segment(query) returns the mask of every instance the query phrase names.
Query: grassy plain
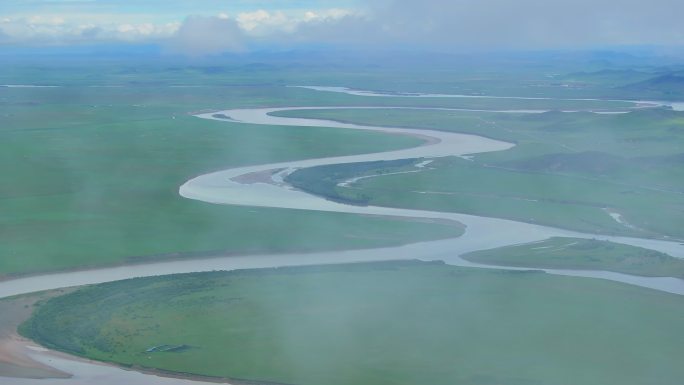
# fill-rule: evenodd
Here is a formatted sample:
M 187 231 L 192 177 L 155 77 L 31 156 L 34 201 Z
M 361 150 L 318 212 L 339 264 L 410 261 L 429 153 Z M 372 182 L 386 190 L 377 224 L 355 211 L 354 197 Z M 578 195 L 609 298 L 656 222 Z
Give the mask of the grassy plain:
M 420 141 L 405 137 L 389 137 L 372 133 L 330 129 L 255 126 L 202 120 L 188 115 L 189 111 L 222 106 L 276 103 L 280 94 L 260 89 L 107 88 L 68 87 L 34 89 L 0 88 L 0 174 L 3 178 L 0 188 L 0 275 L 27 273 L 197 255 L 297 251 L 386 246 L 419 240 L 458 236 L 462 230 L 456 227 L 335 214 L 258 208 L 220 206 L 191 201 L 178 196 L 177 189 L 185 181 L 199 174 L 230 167 L 306 158 L 380 151 L 417 145 Z
M 57 88 L 0 88 L 0 170 L 6 183 L 0 185 L 0 275 L 64 269 L 175 256 L 379 246 L 458 234 L 459 230 L 438 226 L 363 219 L 340 215 L 206 205 L 178 198 L 176 188 L 191 176 L 227 167 L 310 157 L 379 151 L 415 145 L 411 139 L 323 129 L 252 126 L 201 121 L 186 115 L 191 111 L 245 107 L 308 105 L 423 106 L 493 109 L 625 108 L 629 102 L 446 98 L 370 98 L 285 87 L 300 84 L 334 85 L 393 91 L 572 97 L 604 95 L 611 86 L 649 79 L 649 73 L 606 79 L 592 75 L 593 66 L 581 67 L 588 72 L 577 75 L 586 87 L 566 87 L 565 80 L 546 72 L 570 72 L 564 65 L 554 69 L 466 64 L 456 72 L 447 65 L 426 73 L 419 64 L 387 68 L 318 65 L 245 63 L 208 65 L 153 63 L 93 61 L 89 66 L 56 57 L 49 62 L 22 63 L 19 58 L 5 56 L 0 84 L 33 84 L 62 86 Z M 506 161 L 518 161 L 517 151 L 479 156 L 477 166 L 447 159 L 445 167 L 422 174 L 417 181 L 398 176 L 390 194 L 370 192 L 368 202 L 498 215 L 594 231 L 652 235 L 677 233 L 682 227 L 679 200 L 651 191 L 619 202 L 619 211 L 640 230 L 625 229 L 592 205 L 605 203 L 603 198 L 574 205 L 555 202 L 527 203 L 527 195 L 501 198 L 499 207 L 492 207 L 488 186 L 461 193 L 450 185 L 448 193 L 461 194 L 458 201 L 403 191 L 414 183 L 420 188 L 441 182 L 456 167 L 463 176 L 490 183 L 508 178 Z M 579 114 L 536 117 L 507 117 L 491 114 L 442 113 L 423 111 L 352 111 L 319 112 L 340 119 L 387 124 L 467 130 L 518 142 L 524 155 L 546 155 L 568 150 L 555 139 L 559 132 L 545 129 L 551 122 L 564 121 L 566 126 L 576 128 L 596 117 Z M 661 131 L 630 139 L 632 152 L 644 150 L 643 142 L 655 143 L 672 155 L 679 146 L 676 116 L 642 118 L 662 121 Z M 677 188 L 684 178 L 673 154 L 671 168 L 654 167 L 637 175 L 642 181 L 662 183 L 665 189 Z M 512 177 L 512 188 L 531 182 L 543 191 L 531 194 L 553 200 L 557 192 L 543 192 L 556 182 Z M 670 211 L 639 204 L 647 200 L 660 200 Z M 339 193 L 343 199 L 358 200 L 360 193 L 351 189 Z M 374 180 L 365 180 L 363 186 L 382 192 L 383 186 L 373 187 Z M 591 144 L 603 152 L 607 141 L 596 140 Z M 573 139 L 581 143 L 587 132 L 596 133 L 591 127 Z M 621 177 L 631 174 L 630 166 L 618 170 Z M 482 159 L 498 167 L 483 166 Z
M 179 198 L 175 191 L 182 182 L 199 174 L 228 167 L 294 159 L 380 151 L 413 146 L 417 141 L 405 138 L 329 129 L 252 126 L 203 121 L 189 116 L 188 112 L 229 108 L 298 105 L 345 105 L 436 106 L 466 108 L 620 108 L 628 104 L 616 102 L 486 99 L 448 99 L 366 98 L 286 87 L 295 84 L 324 84 L 330 80 L 323 71 L 302 72 L 280 67 L 260 66 L 213 67 L 101 66 L 90 68 L 72 64 L 34 65 L 9 66 L 0 76 L 1 83 L 54 85 L 58 88 L 0 88 L 0 170 L 6 182 L 0 185 L 0 275 L 28 273 L 193 255 L 333 249 L 345 247 L 370 247 L 457 235 L 461 229 L 331 214 L 208 205 Z M 336 73 L 337 81 L 349 81 L 352 86 L 374 78 L 373 71 L 352 70 Z M 390 73 L 387 79 L 402 78 L 404 71 Z
M 590 232 L 651 237 L 667 236 L 684 239 L 684 152 L 684 113 L 655 108 L 617 115 L 598 115 L 587 113 L 502 114 L 406 110 L 327 110 L 282 112 L 281 115 L 330 119 L 366 124 L 424 128 L 477 134 L 517 143 L 516 147 L 506 151 L 477 155 L 468 160 L 454 157 L 438 159 L 420 172 L 391 175 L 383 175 L 408 170 L 421 171 L 412 166 L 377 163 L 375 170 L 363 165 L 355 165 L 326 166 L 298 171 L 290 178 L 299 188 L 323 191 L 329 196 L 367 204 L 459 212 L 506 218 Z M 359 175 L 378 175 L 347 186 L 337 186 L 340 182 Z M 620 223 L 614 215 L 620 215 Z
M 224 108 L 303 105 L 435 106 L 461 108 L 624 108 L 628 103 L 615 102 L 490 99 L 442 99 L 368 98 L 285 87 L 294 84 L 327 84 L 330 80 L 329 70 L 299 71 L 290 67 L 249 64 L 242 66 L 138 66 L 94 64 L 90 69 L 74 63 L 56 63 L 48 68 L 37 64 L 8 66 L 0 77 L 0 83 L 54 85 L 58 88 L 0 88 L 0 170 L 6 182 L 0 185 L 0 276 L 194 255 L 315 250 L 378 246 L 457 235 L 462 230 L 442 226 L 353 217 L 344 215 L 208 205 L 179 198 L 175 191 L 182 182 L 199 174 L 228 167 L 294 159 L 381 151 L 417 145 L 413 139 L 327 129 L 253 126 L 204 121 L 188 116 L 188 112 Z M 337 71 L 335 81 L 381 89 L 396 87 L 413 90 L 412 84 L 400 82 L 411 69 L 393 70 L 380 79 L 374 70 L 357 68 Z M 414 111 L 401 118 L 407 124 L 432 115 Z M 421 87 L 437 87 L 439 82 L 425 81 Z M 433 88 L 434 93 L 449 90 Z
M 147 59 L 143 56 L 127 55 L 124 61 L 117 55 L 98 55 L 94 57 L 49 55 L 34 58 L 2 52 L 3 70 L 0 74 L 0 84 L 39 84 L 81 86 L 100 85 L 153 86 L 261 86 L 322 85 L 354 87 L 360 89 L 394 92 L 414 92 L 537 97 L 655 100 L 684 98 L 681 79 L 684 69 L 682 64 L 649 59 L 641 60 L 634 56 L 614 55 L 610 53 L 534 55 L 527 54 L 516 57 L 457 55 L 422 56 L 390 55 L 378 53 L 320 55 L 310 52 L 305 54 L 292 52 L 282 55 L 249 55 L 245 57 L 221 58 L 213 57 L 209 60 L 181 60 Z
M 642 248 L 605 241 L 573 238 L 555 237 L 544 241 L 473 252 L 462 256 L 465 260 L 493 265 L 538 268 L 584 270 L 602 270 L 634 275 L 647 276 L 684 278 L 684 261 L 662 253 Z
M 51 347 L 100 360 L 196 374 L 303 385 L 383 384 L 566 384 L 570 385 L 641 384 L 678 385 L 684 373 L 680 358 L 684 352 L 684 339 L 679 332 L 684 314 L 683 297 L 605 281 L 553 276 L 538 272 L 512 272 L 452 267 L 436 263 L 414 262 L 385 263 L 207 273 L 131 280 L 86 287 L 38 306 L 33 318 L 22 327 L 21 332 Z M 147 353 L 148 348 L 163 345 L 186 345 L 180 351 Z

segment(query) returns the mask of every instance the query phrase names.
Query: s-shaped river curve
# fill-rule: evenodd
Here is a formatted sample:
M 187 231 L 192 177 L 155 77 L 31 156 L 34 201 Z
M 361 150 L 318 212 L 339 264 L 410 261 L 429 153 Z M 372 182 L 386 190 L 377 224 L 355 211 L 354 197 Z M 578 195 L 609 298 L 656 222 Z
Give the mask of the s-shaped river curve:
M 187 198 L 218 204 L 244 205 L 376 215 L 453 220 L 466 225 L 465 234 L 458 238 L 420 243 L 393 248 L 352 251 L 344 253 L 328 253 L 328 262 L 342 262 L 353 256 L 352 260 L 375 260 L 409 258 L 430 260 L 439 259 L 453 265 L 494 268 L 516 269 L 511 267 L 474 264 L 458 257 L 467 252 L 541 240 L 554 236 L 601 239 L 660 251 L 684 259 L 684 245 L 674 242 L 647 239 L 589 234 L 502 219 L 447 212 L 440 212 L 371 206 L 360 207 L 333 202 L 292 188 L 282 183 L 242 183 L 241 176 L 285 169 L 290 171 L 301 168 L 326 165 L 411 158 L 457 156 L 510 149 L 514 144 L 473 135 L 429 130 L 368 126 L 326 120 L 278 117 L 271 114 L 282 111 L 327 109 L 342 109 L 355 107 L 294 107 L 279 108 L 237 109 L 197 115 L 201 118 L 264 125 L 323 127 L 377 131 L 391 134 L 416 136 L 426 140 L 422 146 L 402 150 L 349 156 L 313 159 L 236 168 L 203 175 L 186 182 L 180 189 L 180 194 Z M 641 277 L 602 271 L 539 269 L 553 274 L 582 277 L 601 278 L 678 294 L 684 294 L 684 279 Z M 545 111 L 512 110 L 508 111 L 488 111 L 503 113 L 537 113 Z M 382 109 L 388 107 L 364 107 Z M 433 110 L 448 110 L 440 107 Z

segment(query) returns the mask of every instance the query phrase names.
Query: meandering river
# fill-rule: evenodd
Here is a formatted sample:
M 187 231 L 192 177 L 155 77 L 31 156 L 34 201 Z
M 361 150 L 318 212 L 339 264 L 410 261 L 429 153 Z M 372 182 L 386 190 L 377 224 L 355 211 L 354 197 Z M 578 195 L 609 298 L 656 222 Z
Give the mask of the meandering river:
M 376 215 L 453 220 L 466 225 L 465 234 L 458 238 L 428 242 L 396 248 L 354 251 L 346 254 L 358 254 L 360 259 L 388 259 L 393 255 L 399 258 L 440 259 L 452 265 L 504 268 L 508 268 L 501 266 L 477 265 L 463 260 L 458 256 L 471 251 L 542 240 L 554 236 L 601 239 L 660 251 L 684 259 L 684 246 L 676 242 L 647 239 L 589 234 L 502 219 L 454 213 L 369 206 L 354 206 L 333 202 L 290 187 L 281 183 L 255 183 L 245 184 L 235 180 L 242 175 L 280 169 L 292 170 L 316 166 L 370 161 L 457 156 L 509 149 L 513 144 L 479 136 L 439 131 L 359 125 L 326 120 L 280 117 L 272 114 L 282 111 L 340 108 L 351 107 L 298 107 L 294 108 L 271 108 L 228 110 L 198 116 L 206 119 L 235 121 L 252 124 L 290 126 L 331 127 L 344 129 L 369 130 L 400 135 L 410 135 L 427 139 L 422 146 L 403 150 L 339 157 L 313 159 L 236 168 L 203 175 L 189 181 L 179 188 L 183 197 L 219 204 L 244 205 Z M 669 278 L 640 277 L 608 272 L 547 269 L 539 269 L 554 274 L 606 279 L 678 294 L 684 294 L 684 280 Z M 502 113 L 537 113 L 542 111 L 496 111 Z M 336 253 L 326 253 L 329 260 L 339 260 Z
M 455 213 L 368 206 L 364 207 L 339 204 L 292 188 L 282 182 L 282 176 L 271 183 L 244 183 L 241 176 L 281 169 L 291 171 L 300 168 L 345 163 L 414 158 L 432 158 L 448 156 L 457 156 L 510 149 L 514 144 L 478 136 L 430 130 L 366 126 L 324 120 L 276 117 L 271 114 L 281 111 L 313 109 L 317 107 L 293 107 L 226 110 L 197 116 L 201 118 L 226 121 L 226 129 L 230 129 L 230 121 L 260 125 L 303 126 L 376 131 L 396 135 L 408 135 L 424 139 L 423 145 L 408 149 L 368 154 L 303 160 L 229 169 L 196 177 L 181 186 L 178 192 L 184 197 L 217 204 L 257 206 L 375 215 L 436 219 L 456 221 L 466 225 L 465 234 L 458 238 L 418 243 L 397 247 L 364 250 L 216 258 L 178 261 L 41 275 L 0 282 L 0 298 L 37 291 L 104 282 L 137 277 L 204 271 L 330 263 L 407 259 L 442 260 L 452 265 L 520 270 L 524 269 L 474 264 L 458 257 L 466 252 L 541 240 L 554 236 L 602 239 L 657 250 L 684 259 L 684 245 L 667 241 L 581 233 L 555 228 L 508 220 Z M 74 378 L 65 382 L 71 384 L 187 384 L 187 380 L 157 377 L 101 365 L 59 358 L 47 352 L 35 351 L 31 357 L 66 372 L 74 374 Z M 610 272 L 540 269 L 552 274 L 605 279 L 677 294 L 684 295 L 684 280 L 672 278 L 653 278 L 632 276 Z M 64 384 L 65 380 L 56 379 L 32 380 L 2 378 L 1 382 L 8 385 L 39 384 Z M 518 110 L 514 111 L 496 111 L 500 113 L 536 113 L 545 111 Z M 323 109 L 352 107 L 318 107 Z

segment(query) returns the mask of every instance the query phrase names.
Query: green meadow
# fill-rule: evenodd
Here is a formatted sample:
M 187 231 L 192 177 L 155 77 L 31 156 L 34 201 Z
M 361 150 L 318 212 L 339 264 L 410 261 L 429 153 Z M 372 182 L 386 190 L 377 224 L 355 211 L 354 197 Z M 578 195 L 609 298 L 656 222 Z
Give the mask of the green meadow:
M 156 88 L 82 88 L 67 87 L 43 89 L 0 88 L 0 174 L 3 178 L 0 190 L 0 275 L 29 273 L 197 256 L 325 250 L 387 246 L 422 240 L 459 236 L 463 230 L 459 227 L 338 214 L 246 207 L 212 205 L 180 198 L 177 187 L 194 176 L 231 167 L 280 161 L 382 151 L 414 146 L 420 143 L 417 139 L 335 129 L 257 126 L 203 120 L 190 116 L 188 112 L 212 107 L 268 103 L 255 97 L 256 90 Z
M 585 270 L 596 270 L 611 271 L 626 274 L 643 276 L 684 278 L 684 261 L 659 252 L 642 248 L 605 241 L 586 239 L 554 237 L 543 241 L 474 252 L 463 255 L 464 259 L 479 263 L 503 266 L 556 269 Z
M 684 369 L 679 361 L 684 351 L 684 339 L 679 332 L 684 314 L 683 297 L 600 280 L 553 276 L 534 271 L 522 272 L 460 268 L 436 263 L 396 262 L 205 273 L 129 280 L 86 287 L 38 306 L 32 318 L 20 328 L 22 333 L 49 347 L 86 357 L 139 368 L 157 368 L 188 374 L 198 374 L 232 379 L 305 385 L 388 384 L 481 384 L 666 385 L 680 384 Z
M 617 102 L 487 99 L 446 99 L 368 98 L 287 87 L 293 84 L 325 84 L 325 73 L 319 70 L 306 73 L 281 69 L 236 67 L 221 70 L 208 68 L 151 68 L 57 66 L 48 72 L 36 65 L 10 67 L 0 78 L 4 83 L 64 85 L 56 88 L 0 88 L 0 170 L 6 183 L 0 185 L 0 276 L 196 256 L 377 247 L 456 236 L 462 232 L 461 228 L 344 215 L 243 207 L 218 206 L 184 200 L 177 195 L 177 188 L 188 179 L 201 174 L 231 167 L 308 158 L 384 151 L 418 145 L 415 139 L 336 129 L 256 126 L 200 120 L 189 115 L 198 111 L 270 106 L 370 105 L 377 106 L 431 106 L 461 108 L 584 108 L 623 108 L 630 104 Z M 358 85 L 374 77 L 373 71 L 342 71 L 339 78 Z M 388 78 L 402 79 L 406 72 L 394 71 Z

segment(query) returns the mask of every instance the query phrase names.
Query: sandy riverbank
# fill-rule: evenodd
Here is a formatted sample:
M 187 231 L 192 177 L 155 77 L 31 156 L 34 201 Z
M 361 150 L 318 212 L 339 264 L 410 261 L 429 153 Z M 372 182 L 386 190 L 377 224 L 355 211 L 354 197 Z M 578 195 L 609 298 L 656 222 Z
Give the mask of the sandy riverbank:
M 18 335 L 16 331 L 19 325 L 29 318 L 36 303 L 54 296 L 64 294 L 68 290 L 56 290 L 0 300 L 0 385 L 55 385 L 68 383 L 70 385 L 181 385 L 229 383 L 227 379 L 210 379 L 206 377 L 179 374 L 139 368 L 140 371 L 126 370 L 114 365 L 109 365 L 79 358 L 40 347 L 33 342 Z
M 64 293 L 64 291 L 56 291 L 51 293 L 41 293 L 13 298 L 0 300 L 0 376 L 34 379 L 57 378 L 71 378 L 70 374 L 53 368 L 29 357 L 36 350 L 32 350 L 35 344 L 17 334 L 17 329 L 19 325 L 29 318 L 36 302 Z M 4 384 L 6 380 L 0 380 Z

